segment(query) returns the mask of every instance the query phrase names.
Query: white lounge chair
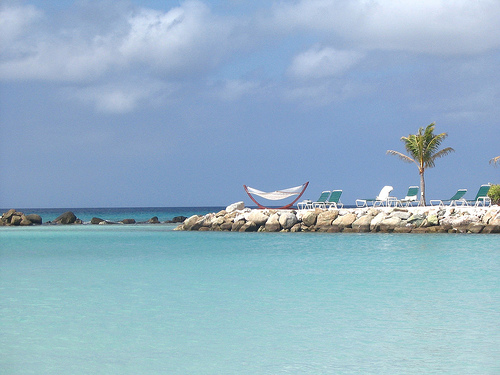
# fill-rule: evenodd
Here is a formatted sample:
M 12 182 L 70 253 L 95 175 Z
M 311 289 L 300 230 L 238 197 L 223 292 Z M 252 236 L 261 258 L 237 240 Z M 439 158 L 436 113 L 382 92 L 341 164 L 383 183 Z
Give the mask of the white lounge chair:
M 388 206 L 392 204 L 392 203 L 397 204 L 397 198 L 389 196 L 393 189 L 393 186 L 384 186 L 377 197 L 372 199 L 356 199 L 356 207 L 367 207 L 368 203 L 372 203 L 372 207 L 381 206 Z

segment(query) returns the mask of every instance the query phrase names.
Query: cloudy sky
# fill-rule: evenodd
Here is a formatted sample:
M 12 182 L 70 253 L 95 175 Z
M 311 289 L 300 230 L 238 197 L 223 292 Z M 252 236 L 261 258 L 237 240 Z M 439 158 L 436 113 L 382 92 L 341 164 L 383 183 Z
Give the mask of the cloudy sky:
M 496 0 L 293 0 L 267 1 L 224 0 L 178 1 L 156 0 L 36 0 L 16 1 L 2 0 L 0 10 L 0 208 L 226 205 L 241 200 L 251 204 L 242 187 L 243 183 L 265 191 L 311 183 L 304 197 L 316 199 L 323 190 L 344 189 L 343 201 L 348 204 L 361 197 L 374 197 L 383 185 L 393 185 L 395 196 L 404 196 L 409 185 L 419 185 L 418 168 L 385 153 L 387 149 L 405 151 L 400 138 L 436 121 L 436 131 L 450 134 L 442 147 L 452 146 L 457 152 L 440 160 L 426 173 L 427 199 L 449 197 L 459 188 L 467 188 L 471 199 L 482 183 L 500 183 L 500 170 L 487 162 L 500 153 L 500 1 Z

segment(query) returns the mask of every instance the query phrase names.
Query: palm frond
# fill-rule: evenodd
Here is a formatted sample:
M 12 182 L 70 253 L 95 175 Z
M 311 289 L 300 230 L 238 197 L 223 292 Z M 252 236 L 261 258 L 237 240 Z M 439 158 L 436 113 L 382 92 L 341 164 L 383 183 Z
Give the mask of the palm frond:
M 455 151 L 453 148 L 449 147 L 446 148 L 441 150 L 435 153 L 426 161 L 425 166 L 429 168 L 433 168 L 435 165 L 435 160 L 439 158 L 441 158 Z
M 415 162 L 415 160 L 408 156 L 397 151 L 391 150 L 387 150 L 386 154 L 393 155 L 398 157 L 403 161 L 409 163 Z

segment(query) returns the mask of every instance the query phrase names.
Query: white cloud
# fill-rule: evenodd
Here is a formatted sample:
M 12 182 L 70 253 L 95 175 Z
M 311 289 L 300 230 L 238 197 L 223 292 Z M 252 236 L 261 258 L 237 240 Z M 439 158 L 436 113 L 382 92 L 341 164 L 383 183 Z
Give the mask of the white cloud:
M 135 81 L 128 81 L 120 83 L 110 83 L 97 85 L 93 85 L 88 87 L 68 90 L 65 92 L 68 97 L 72 97 L 96 107 L 99 111 L 111 113 L 127 113 L 132 111 L 140 105 L 155 105 L 159 98 L 171 95 L 174 90 L 172 86 L 153 81 L 143 80 L 139 82 Z
M 321 78 L 335 76 L 343 73 L 359 61 L 363 57 L 362 53 L 354 51 L 342 51 L 329 47 L 322 47 L 316 46 L 296 56 L 287 72 L 294 77 L 303 79 L 316 78 Z
M 259 83 L 255 81 L 235 80 L 227 80 L 220 89 L 216 89 L 217 95 L 220 98 L 225 101 L 233 101 L 241 99 L 243 96 L 252 94 L 258 91 L 260 87 Z
M 120 53 L 130 62 L 140 62 L 152 66 L 165 72 L 180 71 L 187 69 L 203 69 L 216 63 L 223 53 L 230 28 L 230 24 L 217 19 L 204 4 L 196 1 L 190 1 L 165 13 L 153 10 L 144 10 L 129 19 L 130 31 L 123 41 L 119 49 Z
M 231 28 L 231 21 L 220 20 L 211 14 L 209 9 L 203 3 L 195 1 L 189 1 L 167 12 L 144 9 L 134 14 L 117 14 L 116 27 L 101 34 L 96 30 L 92 35 L 84 25 L 77 24 L 70 29 L 57 26 L 57 20 L 51 20 L 54 24 L 52 28 L 35 30 L 26 29 L 22 26 L 41 14 L 32 6 L 2 9 L 2 15 L 7 15 L 9 21 L 1 24 L 0 32 L 6 35 L 5 46 L 0 59 L 0 79 L 35 79 L 61 81 L 91 81 L 106 73 L 114 72 L 118 69 L 132 69 L 133 65 L 139 63 L 142 67 L 163 77 L 168 76 L 176 77 L 181 74 L 203 70 L 213 67 L 225 53 L 226 41 Z M 25 46 L 19 52 L 19 45 Z
M 396 50 L 439 54 L 478 53 L 500 47 L 500 29 L 497 24 L 500 17 L 500 2 L 492 0 L 469 1 L 465 0 L 423 0 L 410 2 L 405 0 L 363 0 L 341 1 L 317 0 L 302 0 L 296 3 L 281 3 L 274 8 L 272 23 L 279 28 L 290 31 L 299 28 L 320 32 L 326 37 L 348 42 L 367 49 Z
M 14 6 L 10 7 L 4 6 L 0 6 L 0 50 L 4 51 L 8 45 L 16 41 L 21 36 L 39 19 L 44 15 L 33 6 Z

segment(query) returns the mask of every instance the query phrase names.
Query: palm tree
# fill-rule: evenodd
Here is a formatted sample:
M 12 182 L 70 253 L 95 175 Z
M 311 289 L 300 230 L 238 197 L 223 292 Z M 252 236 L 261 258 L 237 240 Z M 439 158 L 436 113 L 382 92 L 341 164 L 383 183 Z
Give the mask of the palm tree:
M 431 168 L 435 166 L 435 160 L 455 151 L 452 147 L 448 147 L 438 151 L 440 145 L 448 135 L 447 133 L 442 133 L 435 136 L 434 131 L 435 123 L 432 123 L 425 128 L 421 127 L 418 131 L 418 134 L 411 134 L 407 137 L 401 137 L 409 156 L 393 150 L 388 150 L 387 154 L 395 155 L 402 159 L 405 162 L 411 163 L 412 162 L 416 164 L 418 168 L 420 177 L 420 188 L 421 194 L 420 205 L 426 205 L 425 194 L 425 184 L 424 173 L 426 168 Z
M 496 164 L 500 164 L 500 156 L 496 156 L 498 157 L 495 157 L 490 160 L 490 164 L 492 164 L 496 166 Z

